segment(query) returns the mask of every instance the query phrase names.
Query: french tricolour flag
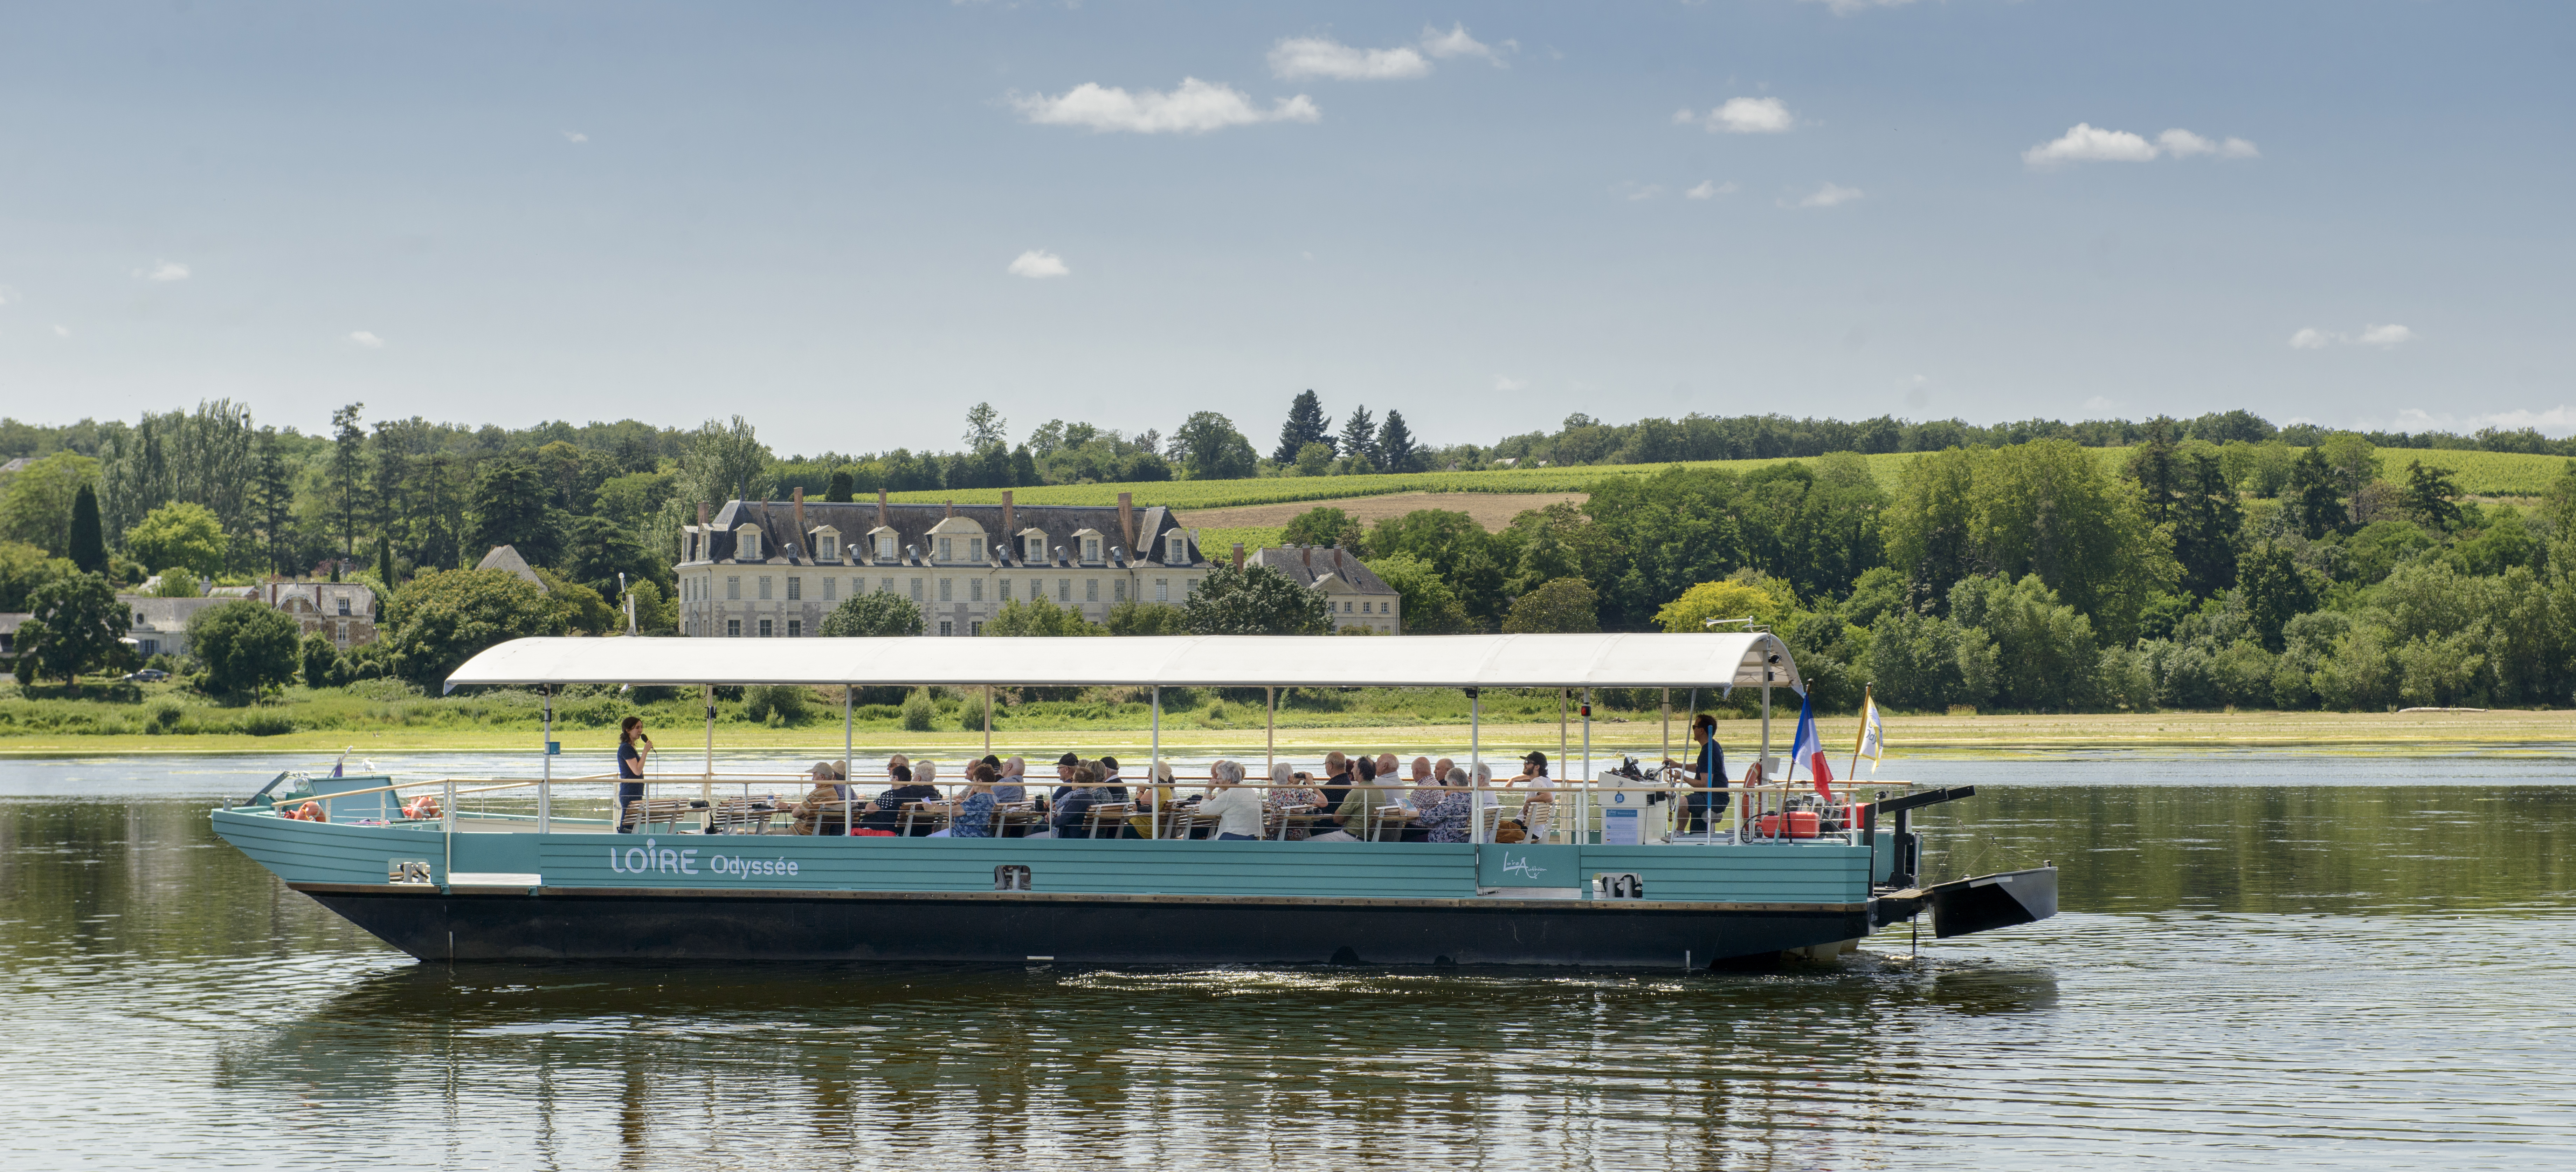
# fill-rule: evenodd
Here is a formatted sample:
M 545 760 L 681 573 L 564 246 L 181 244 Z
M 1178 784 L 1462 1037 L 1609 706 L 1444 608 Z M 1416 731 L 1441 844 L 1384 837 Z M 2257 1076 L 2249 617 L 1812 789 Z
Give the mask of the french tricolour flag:
M 1814 785 L 1820 795 L 1830 799 L 1831 795 L 1830 785 L 1833 779 L 1814 721 L 1812 691 L 1804 698 L 1791 753 L 1792 770 L 1801 762 L 1809 767 Z

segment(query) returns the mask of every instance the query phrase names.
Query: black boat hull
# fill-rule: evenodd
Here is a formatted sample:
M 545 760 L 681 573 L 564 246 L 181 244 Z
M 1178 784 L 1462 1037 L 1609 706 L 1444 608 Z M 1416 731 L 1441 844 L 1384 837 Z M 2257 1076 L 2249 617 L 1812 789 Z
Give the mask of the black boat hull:
M 1870 932 L 1868 904 L 1726 904 L 1651 900 L 1326 898 L 1040 893 L 711 892 L 703 889 L 492 889 L 483 891 L 359 884 L 292 885 L 400 950 L 423 960 L 898 961 L 1190 964 L 1551 965 L 1669 970 L 1858 938 Z

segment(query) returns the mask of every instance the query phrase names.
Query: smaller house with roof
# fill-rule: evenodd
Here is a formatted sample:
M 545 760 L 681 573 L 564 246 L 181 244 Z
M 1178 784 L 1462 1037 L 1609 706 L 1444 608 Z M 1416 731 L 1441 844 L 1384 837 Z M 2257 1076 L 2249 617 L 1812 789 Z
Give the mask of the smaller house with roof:
M 1321 592 L 1326 597 L 1336 633 L 1358 630 L 1379 634 L 1402 634 L 1401 595 L 1357 558 L 1340 548 L 1291 545 L 1261 549 L 1252 562 L 1284 575 L 1299 584 Z
M 362 582 L 336 582 L 273 580 L 260 587 L 256 597 L 298 621 L 302 636 L 322 635 L 343 651 L 378 639 L 377 595 L 371 586 Z

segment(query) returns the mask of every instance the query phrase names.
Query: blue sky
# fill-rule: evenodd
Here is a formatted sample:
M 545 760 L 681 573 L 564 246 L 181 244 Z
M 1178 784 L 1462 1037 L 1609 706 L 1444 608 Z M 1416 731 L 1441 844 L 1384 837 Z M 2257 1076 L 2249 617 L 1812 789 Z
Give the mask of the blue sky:
M 50 423 L 240 397 L 268 421 L 320 428 L 333 405 L 503 425 L 630 416 L 677 424 L 742 412 L 782 451 L 954 445 L 968 405 L 989 399 L 1021 434 L 1052 416 L 1168 433 L 1191 410 L 1223 410 L 1266 449 L 1294 392 L 1313 387 L 1331 410 L 1399 408 L 1427 439 L 1487 441 L 1583 411 L 1610 420 L 1694 412 L 2072 418 L 2236 408 L 2344 426 L 2576 425 L 2569 203 L 2576 8 L 2555 4 L 1769 0 L 1614 4 L 227 4 L 183 2 L 12 8 L 0 63 L 0 412 Z

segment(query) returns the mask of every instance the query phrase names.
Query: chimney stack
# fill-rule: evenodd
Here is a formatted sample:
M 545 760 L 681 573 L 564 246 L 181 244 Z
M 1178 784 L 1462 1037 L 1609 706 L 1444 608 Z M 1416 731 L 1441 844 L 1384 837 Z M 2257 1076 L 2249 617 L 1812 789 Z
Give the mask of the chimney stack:
M 1336 574 L 1346 573 L 1343 563 L 1343 551 L 1338 545 L 1333 548 L 1333 562 Z
M 804 548 L 809 538 L 804 509 L 804 492 L 799 485 L 792 490 L 792 511 L 796 530 L 795 545 L 802 552 L 810 557 L 811 550 Z
M 1001 494 L 1001 549 L 1016 549 L 1018 544 L 1015 514 L 1014 494 L 1012 490 L 1004 489 Z
M 953 499 L 945 502 L 944 518 L 953 518 L 955 515 Z
M 1121 530 L 1127 548 L 1134 551 L 1137 547 L 1132 496 L 1132 492 L 1119 492 L 1117 496 Z
M 1311 576 L 1313 546 L 1300 546 L 1302 564 Z
M 1242 571 L 1245 559 L 1245 547 L 1243 542 L 1234 542 L 1232 548 L 1232 563 L 1234 570 L 1238 573 Z
M 881 486 L 877 493 L 877 518 L 879 526 L 889 526 L 887 500 L 887 490 Z

